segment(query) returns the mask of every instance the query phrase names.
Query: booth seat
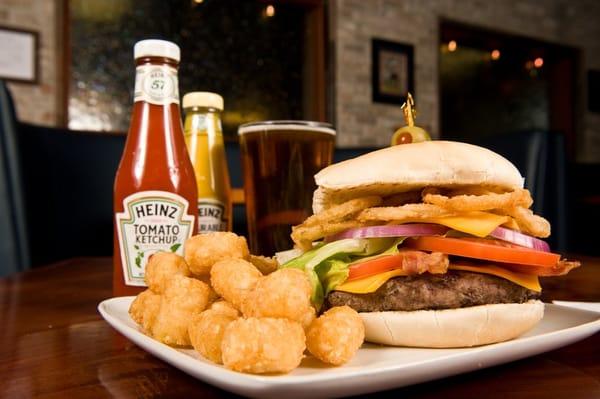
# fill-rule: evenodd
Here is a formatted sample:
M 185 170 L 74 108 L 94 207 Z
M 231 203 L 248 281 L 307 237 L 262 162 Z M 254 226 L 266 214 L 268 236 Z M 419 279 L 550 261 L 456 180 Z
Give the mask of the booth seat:
M 79 256 L 111 256 L 113 249 L 112 201 L 113 182 L 125 141 L 125 135 L 88 132 L 38 126 L 17 122 L 13 102 L 5 84 L 0 81 L 0 221 L 0 276 L 23 271 L 29 268 Z M 534 210 L 549 219 L 553 226 L 553 235 L 550 241 L 555 250 L 568 251 L 568 194 L 570 190 L 566 173 L 564 146 L 561 135 L 548 132 L 521 132 L 486 140 L 479 143 L 500 153 L 516 164 L 526 179 L 525 183 L 535 198 Z M 232 187 L 240 189 L 243 185 L 238 142 L 227 142 L 226 149 Z M 239 234 L 247 234 L 244 202 L 238 201 L 233 210 L 233 230 Z M 334 161 L 338 162 L 374 150 L 374 148 L 335 149 Z

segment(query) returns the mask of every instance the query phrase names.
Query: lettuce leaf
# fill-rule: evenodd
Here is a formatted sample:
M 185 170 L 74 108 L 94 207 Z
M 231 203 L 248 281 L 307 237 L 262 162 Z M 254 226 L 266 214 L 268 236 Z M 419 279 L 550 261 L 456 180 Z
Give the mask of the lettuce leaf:
M 315 271 L 321 283 L 324 297 L 326 297 L 333 289 L 347 280 L 349 273 L 350 258 L 342 259 L 333 259 L 330 259 L 323 262 L 315 269 Z
M 325 296 L 326 295 L 323 290 L 323 287 L 317 274 L 314 270 L 307 270 L 304 272 L 308 275 L 312 288 L 311 301 L 315 307 L 317 311 L 320 309 L 323 304 Z
M 312 287 L 312 294 L 311 299 L 313 304 L 318 310 L 322 306 L 325 296 L 338 285 L 342 283 L 347 279 L 349 271 L 348 266 L 358 259 L 377 254 L 386 253 L 394 249 L 397 251 L 398 240 L 394 238 L 372 238 L 368 239 L 346 239 L 319 246 L 283 264 L 281 268 L 296 268 L 306 272 Z
M 399 250 L 399 247 L 407 237 L 400 237 L 395 239 L 394 243 L 388 247 L 385 251 L 378 253 L 374 255 L 366 256 L 354 257 L 351 263 L 352 265 L 376 259 L 381 257 L 398 254 Z

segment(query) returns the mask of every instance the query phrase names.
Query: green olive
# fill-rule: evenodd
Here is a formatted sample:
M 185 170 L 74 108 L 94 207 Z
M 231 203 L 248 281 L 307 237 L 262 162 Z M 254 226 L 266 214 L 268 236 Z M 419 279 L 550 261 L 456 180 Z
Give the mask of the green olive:
M 423 129 L 419 127 L 415 126 L 404 126 L 404 127 L 397 129 L 392 138 L 391 145 L 404 144 L 421 142 L 426 141 L 430 141 L 431 139 L 430 135 Z

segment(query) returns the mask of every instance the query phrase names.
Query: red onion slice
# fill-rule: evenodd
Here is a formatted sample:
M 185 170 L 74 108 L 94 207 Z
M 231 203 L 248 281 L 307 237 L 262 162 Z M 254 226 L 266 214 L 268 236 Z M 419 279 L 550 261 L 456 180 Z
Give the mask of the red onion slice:
M 546 252 L 550 252 L 550 248 L 548 244 L 544 241 L 540 239 L 521 233 L 517 231 L 506 228 L 501 227 L 497 227 L 489 236 L 518 245 L 524 247 L 540 251 Z
M 330 242 L 350 238 L 373 238 L 396 237 L 409 237 L 439 235 L 443 235 L 451 230 L 447 227 L 437 224 L 417 223 L 412 224 L 392 225 L 385 225 L 361 227 L 347 230 L 343 232 L 327 237 L 325 241 Z M 504 227 L 497 227 L 490 235 L 490 237 L 505 241 L 524 247 L 545 252 L 550 252 L 550 247 L 545 241 Z
M 419 224 L 385 225 L 354 228 L 328 237 L 326 241 L 329 242 L 350 238 L 371 238 L 420 236 L 443 235 L 447 233 L 450 229 L 444 226 L 436 224 L 429 224 L 421 223 Z

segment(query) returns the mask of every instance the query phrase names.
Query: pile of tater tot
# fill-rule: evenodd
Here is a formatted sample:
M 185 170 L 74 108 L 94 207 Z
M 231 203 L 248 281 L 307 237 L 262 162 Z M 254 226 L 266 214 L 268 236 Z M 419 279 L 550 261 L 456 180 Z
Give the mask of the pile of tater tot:
M 166 344 L 181 347 L 191 346 L 206 359 L 236 371 L 259 374 L 270 373 L 287 373 L 299 366 L 306 350 L 323 362 L 334 365 L 341 365 L 351 360 L 364 341 L 364 325 L 357 312 L 346 306 L 331 308 L 318 317 L 311 303 L 311 286 L 305 272 L 289 268 L 279 269 L 275 259 L 250 255 L 245 238 L 228 232 L 219 232 L 191 237 L 185 244 L 184 257 L 172 253 L 158 252 L 151 257 L 146 267 L 145 279 L 148 289 L 138 295 L 132 303 L 129 312 L 133 320 L 139 324 L 147 334 Z

